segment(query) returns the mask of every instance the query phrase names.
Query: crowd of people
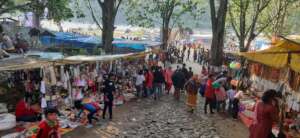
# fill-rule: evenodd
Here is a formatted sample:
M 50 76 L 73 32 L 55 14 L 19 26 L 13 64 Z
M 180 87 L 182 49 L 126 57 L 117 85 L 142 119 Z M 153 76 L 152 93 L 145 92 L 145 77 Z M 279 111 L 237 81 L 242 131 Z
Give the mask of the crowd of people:
M 207 53 L 200 49 L 200 53 L 194 51 L 194 61 L 202 65 L 201 72 L 195 72 L 192 67 L 187 67 L 186 63 L 178 64 L 175 70 L 170 66 L 160 66 L 158 63 L 162 57 L 158 57 L 159 54 L 149 56 L 148 62 L 142 62 L 138 64 L 120 63 L 125 65 L 120 66 L 116 65 L 115 69 L 110 70 L 106 68 L 101 69 L 97 72 L 86 72 L 73 81 L 73 96 L 74 101 L 73 106 L 75 107 L 69 110 L 74 113 L 74 120 L 81 120 L 86 117 L 87 122 L 86 127 L 90 128 L 102 118 L 106 119 L 106 113 L 109 112 L 109 120 L 113 119 L 113 108 L 116 104 L 116 100 L 120 100 L 124 103 L 124 93 L 133 93 L 136 98 L 151 98 L 155 101 L 161 99 L 163 94 L 168 95 L 172 93 L 175 100 L 180 101 L 182 95 L 186 92 L 186 104 L 189 112 L 192 113 L 197 109 L 199 95 L 204 97 L 205 103 L 203 109 L 206 115 L 209 107 L 209 113 L 213 114 L 216 112 L 224 114 L 229 114 L 232 118 L 237 119 L 240 108 L 239 103 L 244 96 L 244 89 L 238 91 L 236 85 L 232 83 L 232 78 L 226 69 L 219 72 L 215 72 L 208 67 L 209 59 L 203 58 Z M 47 135 L 59 135 L 58 128 L 57 115 L 62 115 L 57 108 L 49 108 L 46 104 L 43 94 L 40 102 L 35 103 L 26 98 L 21 100 L 17 105 L 16 110 L 16 115 L 17 121 L 27 121 L 31 122 L 41 121 L 40 127 L 37 137 L 43 137 Z M 273 106 L 275 94 L 272 90 L 273 94 L 266 93 L 261 102 L 258 103 L 256 108 L 257 120 L 253 125 L 251 135 L 254 138 L 267 132 L 257 131 L 258 127 L 269 132 L 271 123 L 277 118 L 271 114 L 277 112 Z M 171 48 L 168 55 L 176 56 L 180 50 Z M 189 60 L 190 47 L 187 52 L 182 56 Z M 105 105 L 102 108 L 101 104 Z M 271 95 L 271 102 L 269 95 Z M 43 117 L 45 121 L 42 121 Z
M 204 65 L 208 66 L 209 64 L 210 54 L 209 50 L 204 48 L 205 47 L 200 45 L 198 46 L 192 47 L 192 45 L 186 44 L 181 47 L 183 48 L 171 45 L 168 49 L 167 54 L 167 59 L 172 63 L 183 63 L 187 61 L 191 61 Z
M 194 54 L 193 56 L 195 61 L 202 65 L 202 69 L 200 75 L 189 75 L 189 77 L 184 77 L 188 74 L 184 63 L 182 68 L 177 67 L 174 73 L 173 78 L 173 83 L 175 90 L 174 95 L 178 100 L 178 94 L 181 90 L 185 90 L 187 93 L 187 101 L 186 103 L 189 109 L 189 112 L 193 112 L 196 108 L 197 104 L 197 95 L 198 93 L 205 98 L 204 113 L 207 114 L 207 109 L 208 105 L 210 114 L 214 114 L 216 112 L 229 114 L 234 120 L 238 119 L 238 114 L 241 109 L 240 101 L 244 98 L 247 87 L 243 88 L 237 85 L 232 79 L 227 69 L 223 70 L 220 72 L 216 72 L 210 68 L 208 63 L 209 59 L 205 57 L 210 53 L 205 53 L 203 49 L 200 49 L 200 53 L 198 54 L 197 49 L 194 49 Z M 273 124 L 279 121 L 279 109 L 280 93 L 272 89 L 268 89 L 270 90 L 265 91 L 260 100 L 258 98 L 253 110 L 255 115 L 254 116 L 254 120 L 251 125 L 249 130 L 250 134 L 249 138 L 263 138 L 276 137 L 272 132 L 272 128 Z M 190 59 L 190 48 L 188 49 L 186 57 L 184 53 L 186 47 L 183 47 L 181 59 L 183 62 L 184 56 L 188 62 Z M 285 136 L 282 130 L 279 130 L 279 133 L 277 137 L 284 138 Z M 173 49 L 173 54 L 176 55 L 179 50 Z

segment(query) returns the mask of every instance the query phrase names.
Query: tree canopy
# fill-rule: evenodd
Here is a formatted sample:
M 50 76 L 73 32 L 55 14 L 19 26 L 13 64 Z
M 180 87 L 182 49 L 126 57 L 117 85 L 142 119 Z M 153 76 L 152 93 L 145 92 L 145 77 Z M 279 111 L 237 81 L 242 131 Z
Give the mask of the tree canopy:
M 15 11 L 18 10 L 22 9 L 29 6 L 30 5 L 30 1 L 20 0 L 0 0 L 0 15 L 7 13 L 10 13 Z
M 188 17 L 186 16 L 192 17 L 193 20 L 196 21 L 200 18 L 200 15 L 205 11 L 201 7 L 202 0 L 146 0 L 148 1 L 140 0 L 128 0 L 126 4 L 126 10 L 127 20 L 131 25 L 135 25 L 143 27 L 151 27 L 160 26 L 162 29 L 162 40 L 165 48 L 167 44 L 169 34 L 173 28 L 177 26 L 181 26 L 188 22 L 182 17 Z
M 252 41 L 258 36 L 263 33 L 266 35 L 281 35 L 286 29 L 286 20 L 290 7 L 298 0 L 263 0 L 265 1 L 257 0 L 231 0 L 229 4 L 229 18 L 230 24 L 235 33 L 236 36 L 239 40 L 239 45 L 240 51 L 247 51 L 250 46 Z

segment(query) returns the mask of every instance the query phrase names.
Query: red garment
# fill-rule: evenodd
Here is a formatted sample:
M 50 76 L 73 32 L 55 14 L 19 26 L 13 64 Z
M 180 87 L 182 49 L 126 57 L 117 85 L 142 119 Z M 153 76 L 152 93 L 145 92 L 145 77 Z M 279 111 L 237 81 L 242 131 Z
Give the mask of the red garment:
M 172 83 L 166 83 L 166 88 L 164 88 L 168 91 L 170 91 L 172 87 Z
M 60 138 L 58 131 L 59 126 L 57 122 L 56 125 L 53 127 L 51 127 L 49 126 L 47 121 L 42 121 L 39 125 L 39 132 L 38 130 L 37 138 Z
M 270 136 L 272 129 L 272 125 L 276 120 L 278 115 L 278 111 L 275 106 L 274 106 L 271 104 L 266 104 L 262 102 L 259 102 L 256 106 L 255 111 L 255 115 L 254 120 L 250 127 L 250 138 L 267 138 Z
M 164 77 L 167 84 L 172 84 L 172 79 L 173 71 L 169 69 L 165 70 L 164 71 Z
M 148 88 L 152 88 L 153 84 L 153 80 L 154 78 L 153 73 L 149 71 L 149 72 L 146 73 L 145 77 L 146 87 Z
M 205 98 L 214 99 L 214 90 L 212 86 L 213 80 L 209 79 L 207 82 L 205 92 Z
M 17 103 L 16 108 L 15 114 L 18 119 L 18 117 L 27 116 L 34 116 L 36 113 L 34 110 L 27 107 L 25 101 L 23 100 L 21 100 Z

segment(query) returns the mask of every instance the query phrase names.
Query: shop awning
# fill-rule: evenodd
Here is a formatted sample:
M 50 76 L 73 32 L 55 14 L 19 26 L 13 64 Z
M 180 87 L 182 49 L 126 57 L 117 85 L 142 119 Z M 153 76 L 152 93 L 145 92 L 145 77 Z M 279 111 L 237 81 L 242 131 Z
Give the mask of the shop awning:
M 0 65 L 0 71 L 10 71 L 17 70 L 28 69 L 41 68 L 41 67 L 50 65 L 51 63 L 45 60 L 41 60 L 25 57 L 20 57 L 16 58 L 11 58 L 3 60 L 1 60 Z
M 133 53 L 128 53 L 130 54 L 124 54 L 110 55 L 94 56 L 86 56 L 84 55 L 72 56 L 64 58 L 65 61 L 86 61 L 84 62 L 93 61 L 101 61 L 114 60 L 120 58 L 121 58 L 133 55 Z
M 257 62 L 276 68 L 280 68 L 289 67 L 295 71 L 300 73 L 300 42 L 299 44 L 297 40 L 291 40 L 287 39 L 283 38 L 285 39 L 280 40 L 275 44 L 269 48 L 264 50 L 253 52 L 246 52 L 238 53 L 242 56 L 243 56 L 249 60 L 251 60 Z

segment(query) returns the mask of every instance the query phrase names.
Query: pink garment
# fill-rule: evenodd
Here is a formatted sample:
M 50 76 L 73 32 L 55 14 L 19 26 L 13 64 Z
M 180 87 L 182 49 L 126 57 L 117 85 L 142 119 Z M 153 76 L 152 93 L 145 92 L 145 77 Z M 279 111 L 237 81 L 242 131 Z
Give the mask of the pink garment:
M 224 89 L 225 88 L 220 88 L 215 90 L 216 100 L 219 101 L 225 101 L 227 97 L 226 98 L 226 93 Z
M 172 84 L 172 79 L 173 71 L 169 69 L 166 69 L 164 72 L 164 76 L 166 83 L 171 84 Z

